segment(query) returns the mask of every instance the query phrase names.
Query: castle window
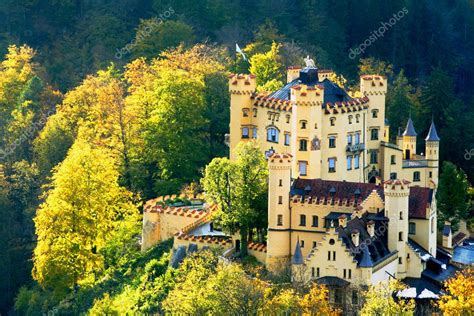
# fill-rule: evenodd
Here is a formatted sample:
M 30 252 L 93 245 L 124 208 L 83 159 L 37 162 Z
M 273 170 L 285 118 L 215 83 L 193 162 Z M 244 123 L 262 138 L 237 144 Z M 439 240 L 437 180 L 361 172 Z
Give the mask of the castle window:
M 315 275 L 315 269 L 313 266 L 311 269 L 311 275 L 314 279 Z
M 346 274 L 346 269 L 343 269 L 343 278 L 346 279 L 347 275 L 346 276 L 347 272 Z
M 315 129 L 317 129 L 317 123 L 315 123 L 314 128 Z
M 320 275 L 320 269 L 318 266 L 316 269 L 316 276 L 319 277 Z
M 352 156 L 347 156 L 347 170 L 352 170 Z
M 247 127 L 243 127 L 242 130 L 242 138 L 249 138 L 249 128 Z
M 282 179 L 279 179 L 279 186 L 282 187 Z
M 334 117 L 330 118 L 330 124 L 331 126 L 335 126 L 335 123 L 336 119 L 337 118 Z
M 398 259 L 398 264 L 402 264 L 402 259 L 400 256 Z
M 300 240 L 300 244 L 301 248 L 304 248 L 304 243 L 305 245 L 304 240 Z
M 435 223 L 434 218 L 431 218 L 431 233 L 434 233 L 435 229 Z
M 307 151 L 307 140 L 301 139 L 299 142 L 300 145 L 299 150 L 302 151 Z
M 248 117 L 249 115 L 249 109 L 247 108 L 245 108 L 241 111 L 243 111 L 243 117 Z
M 290 135 L 289 133 L 285 133 L 284 145 L 289 146 L 290 144 Z
M 271 127 L 267 129 L 267 141 L 272 142 L 278 143 L 279 133 L 279 132 L 276 128 L 272 127 Z
M 371 129 L 371 140 L 378 140 L 379 138 L 379 130 L 377 129 Z
M 334 288 L 334 302 L 337 304 L 342 304 L 342 299 L 343 295 L 342 294 L 342 290 L 340 288 L 336 288 L 335 290 Z
M 330 261 L 331 261 L 331 251 L 328 251 L 328 253 L 327 260 Z
M 277 214 L 277 226 L 283 226 L 283 215 L 279 214 L 278 216 Z
M 258 131 L 257 127 L 253 127 L 253 133 L 252 138 L 255 139 L 257 138 Z
M 429 178 L 432 178 L 432 171 L 430 171 L 429 174 Z
M 352 304 L 354 305 L 358 305 L 359 303 L 358 297 L 358 293 L 357 290 L 353 290 L 352 293 Z
M 376 164 L 378 160 L 377 153 L 376 151 L 372 151 L 370 154 L 370 163 L 372 164 Z
M 390 172 L 390 179 L 392 180 L 396 180 L 397 178 L 397 173 L 396 172 L 392 172 L 391 174 Z
M 378 116 L 378 110 L 372 110 L 372 118 L 377 118 Z
M 316 248 L 317 244 L 317 242 L 315 241 L 313 241 L 312 246 L 312 248 Z
M 349 114 L 348 119 L 349 124 L 352 124 L 353 117 L 354 116 L 350 115 Z
M 409 223 L 409 234 L 415 235 L 416 233 L 416 223 Z
M 396 156 L 395 155 L 391 155 L 391 164 L 394 165 L 396 164 Z
M 360 144 L 360 132 L 356 132 L 355 135 L 355 143 L 356 145 Z
M 399 232 L 399 241 L 403 241 L 403 232 Z
M 419 182 L 420 180 L 420 173 L 419 171 L 415 171 L 413 174 L 413 181 L 415 182 Z
M 328 161 L 328 171 L 332 173 L 336 171 L 335 158 L 329 158 Z
M 313 215 L 312 218 L 312 227 L 318 227 L 318 224 L 319 220 L 318 216 Z
M 334 136 L 330 136 L 329 139 L 329 148 L 335 148 L 336 146 L 336 137 Z
M 354 156 L 354 169 L 359 169 L 359 163 L 360 157 L 358 154 Z
M 300 216 L 300 226 L 306 226 L 306 215 L 302 214 Z
M 333 251 L 333 256 L 332 257 L 333 261 L 336 261 L 336 251 Z
M 348 145 L 352 145 L 352 134 L 348 134 L 347 137 L 347 143 Z
M 253 117 L 257 117 L 257 110 L 259 109 L 255 108 L 253 110 Z
M 286 122 L 287 124 L 291 122 L 290 121 L 291 116 L 289 114 L 287 115 L 286 116 Z
M 278 198 L 278 204 L 281 204 L 279 205 L 283 204 L 283 198 L 284 197 L 280 196 Z
M 307 174 L 307 162 L 305 161 L 299 161 L 299 170 L 300 176 L 306 176 Z
M 307 121 L 303 120 L 301 120 L 300 123 L 300 128 L 302 129 L 306 129 Z
M 352 270 L 350 269 L 348 269 L 348 278 L 351 279 L 352 277 Z
M 400 212 L 399 215 L 399 219 L 402 220 L 403 220 L 403 212 Z
M 360 119 L 360 114 L 357 114 L 356 117 L 356 123 L 359 123 Z

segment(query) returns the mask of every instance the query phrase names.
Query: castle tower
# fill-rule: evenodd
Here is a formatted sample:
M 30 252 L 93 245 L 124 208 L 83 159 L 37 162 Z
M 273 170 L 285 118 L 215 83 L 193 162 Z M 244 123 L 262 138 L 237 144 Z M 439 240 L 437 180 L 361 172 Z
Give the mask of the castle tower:
M 291 140 L 291 153 L 293 157 L 293 163 L 294 177 L 309 178 L 321 178 L 321 170 L 320 166 L 321 156 L 321 152 L 320 148 L 322 131 L 322 124 L 321 107 L 323 102 L 324 90 L 318 84 L 318 68 L 306 67 L 300 71 L 299 77 L 301 81 L 301 85 L 296 85 L 291 88 L 291 93 L 290 98 L 292 103 Z
M 275 271 L 285 268 L 289 263 L 291 254 L 290 223 L 290 210 L 289 205 L 291 178 L 291 174 L 292 156 L 288 154 L 280 154 L 276 153 L 269 157 L 268 163 L 269 167 L 269 185 L 268 208 L 268 230 L 267 251 L 266 264 L 268 269 Z
M 253 116 L 253 109 L 251 96 L 256 91 L 256 77 L 253 75 L 236 75 L 234 74 L 229 77 L 229 90 L 231 97 L 230 104 L 231 102 L 230 113 L 230 133 L 229 146 L 231 149 L 236 147 L 241 140 L 245 141 L 252 138 L 253 132 L 253 128 L 256 128 L 252 120 Z M 234 159 L 232 151 L 230 153 L 230 158 Z
M 407 269 L 407 252 L 408 230 L 409 208 L 409 198 L 410 190 L 409 186 L 410 182 L 405 180 L 389 180 L 384 182 L 385 208 L 385 216 L 389 219 L 388 226 L 388 247 L 390 251 L 398 251 L 398 261 L 397 278 L 402 279 L 406 277 Z
M 439 163 L 439 145 L 440 139 L 437 133 L 435 125 L 433 119 L 427 136 L 425 139 L 425 146 L 426 158 L 428 163 L 429 173 L 429 177 L 434 183 L 436 187 L 438 183 Z
M 402 135 L 402 145 L 401 147 L 403 151 L 403 159 L 408 160 L 412 159 L 416 153 L 416 141 L 417 133 L 416 133 L 412 119 L 410 117 L 407 122 L 407 124 L 405 130 Z

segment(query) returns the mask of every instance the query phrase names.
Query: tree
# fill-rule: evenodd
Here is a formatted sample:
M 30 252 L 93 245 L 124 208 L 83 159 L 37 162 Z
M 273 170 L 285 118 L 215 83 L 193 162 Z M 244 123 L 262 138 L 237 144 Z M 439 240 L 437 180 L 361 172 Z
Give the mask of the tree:
M 210 202 L 218 204 L 218 211 L 215 216 L 216 221 L 233 233 L 234 232 L 240 231 L 241 241 L 241 257 L 247 256 L 247 247 L 249 232 L 252 228 L 256 227 L 256 222 L 265 222 L 261 219 L 266 217 L 266 209 L 267 179 L 268 173 L 266 160 L 258 145 L 254 140 L 250 142 L 240 143 L 235 150 L 236 158 L 233 162 L 226 158 L 216 158 L 206 167 L 202 181 L 206 196 Z
M 438 305 L 444 315 L 462 316 L 463 315 L 472 315 L 472 311 L 474 310 L 474 272 L 473 268 L 469 267 L 464 270 L 457 272 L 455 277 L 448 279 L 445 283 L 446 294 L 442 295 L 438 303 Z
M 388 63 L 384 61 L 378 60 L 372 57 L 361 59 L 358 68 L 359 68 L 359 75 L 382 75 L 388 78 L 392 78 L 394 74 L 393 69 L 393 65 Z
M 309 293 L 305 294 L 301 300 L 300 304 L 304 314 L 309 315 L 339 315 L 340 311 L 331 307 L 328 301 L 329 293 L 328 289 L 324 286 L 316 285 L 312 285 L 309 291 Z
M 142 20 L 138 28 L 135 38 L 136 43 L 132 50 L 133 56 L 151 58 L 159 56 L 159 54 L 168 49 L 179 46 L 181 43 L 188 47 L 194 40 L 194 36 L 192 27 L 181 21 L 172 21 L 170 20 L 162 22 L 156 18 L 152 18 L 147 20 Z
M 92 282 L 94 278 L 104 267 L 104 257 L 100 252 L 120 229 L 133 230 L 138 220 L 138 211 L 133 202 L 131 193 L 118 185 L 118 177 L 117 162 L 112 154 L 108 150 L 96 147 L 79 138 L 71 148 L 65 160 L 55 168 L 50 188 L 44 195 L 45 200 L 38 210 L 35 219 L 36 233 L 38 237 L 38 242 L 34 252 L 34 261 L 33 276 L 43 287 L 54 290 L 57 294 L 63 294 L 72 289 L 76 289 L 77 284 Z
M 415 303 L 413 299 L 408 299 L 398 298 L 396 301 L 393 296 L 398 293 L 406 287 L 397 280 L 392 280 L 388 282 L 382 282 L 374 286 L 370 286 L 369 290 L 365 294 L 365 302 L 360 314 L 362 315 L 414 315 Z
M 468 219 L 469 199 L 469 183 L 466 175 L 462 169 L 458 169 L 456 165 L 446 160 L 443 164 L 442 170 L 439 182 L 439 187 L 436 194 L 438 211 L 438 227 L 443 227 L 445 221 L 450 221 L 454 230 L 457 230 L 460 219 L 461 220 Z
M 274 42 L 271 47 L 269 51 L 265 53 L 258 53 L 254 55 L 250 58 L 250 73 L 256 75 L 257 85 L 257 90 L 262 91 L 274 91 L 278 89 L 283 86 L 283 67 L 280 61 L 279 53 L 280 45 Z

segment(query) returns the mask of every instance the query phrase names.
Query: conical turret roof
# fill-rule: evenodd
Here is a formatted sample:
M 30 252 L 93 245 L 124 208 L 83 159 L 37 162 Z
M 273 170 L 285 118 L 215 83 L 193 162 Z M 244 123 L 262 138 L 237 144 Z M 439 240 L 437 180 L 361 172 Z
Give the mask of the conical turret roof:
M 431 123 L 431 124 L 427 137 L 424 139 L 427 141 L 440 141 L 440 139 L 437 133 L 437 131 L 433 119 Z
M 411 116 L 408 120 L 405 130 L 403 133 L 403 136 L 417 136 L 417 134 L 415 130 L 413 122 L 411 118 Z
M 301 246 L 298 238 L 296 245 L 294 254 L 292 260 L 292 264 L 304 264 L 303 255 L 302 256 Z

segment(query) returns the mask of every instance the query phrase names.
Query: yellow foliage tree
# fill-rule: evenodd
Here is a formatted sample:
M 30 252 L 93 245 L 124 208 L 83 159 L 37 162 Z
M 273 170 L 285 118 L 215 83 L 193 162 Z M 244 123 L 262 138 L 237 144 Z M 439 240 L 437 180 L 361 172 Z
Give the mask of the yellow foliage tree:
M 441 310 L 445 315 L 459 316 L 464 315 L 472 315 L 474 310 L 474 268 L 468 268 L 457 273 L 455 277 L 445 282 L 446 294 L 441 297 L 438 303 Z
M 340 311 L 331 307 L 328 300 L 329 292 L 325 286 L 321 285 L 313 285 L 310 289 L 309 293 L 303 296 L 300 305 L 303 311 L 303 315 L 339 315 Z
M 382 282 L 375 286 L 371 286 L 365 294 L 365 303 L 361 311 L 361 315 L 368 315 L 366 316 L 377 315 L 387 316 L 392 315 L 413 315 L 415 307 L 415 303 L 413 299 L 402 299 L 402 298 L 395 300 L 394 295 L 407 287 L 398 280 L 392 280 L 389 282 Z

